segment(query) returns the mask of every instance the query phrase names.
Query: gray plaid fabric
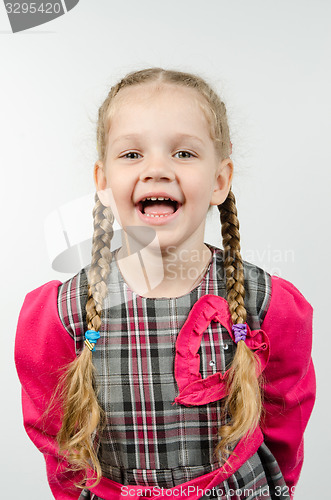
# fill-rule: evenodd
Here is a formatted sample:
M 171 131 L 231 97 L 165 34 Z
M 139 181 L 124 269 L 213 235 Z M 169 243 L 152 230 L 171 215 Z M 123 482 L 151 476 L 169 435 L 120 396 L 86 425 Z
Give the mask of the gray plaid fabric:
M 176 337 L 194 304 L 202 295 L 211 294 L 226 297 L 222 250 L 208 244 L 213 253 L 213 258 L 201 283 L 189 293 L 177 298 L 144 298 L 132 291 L 124 281 L 114 257 L 108 282 L 108 293 L 104 305 L 101 336 L 93 353 L 93 362 L 97 371 L 98 398 L 107 416 L 105 429 L 97 437 L 99 458 L 104 476 L 124 485 L 138 485 L 170 488 L 217 469 L 219 465 L 213 454 L 217 441 L 217 430 L 222 422 L 222 400 L 201 406 L 189 407 L 173 404 L 178 391 L 174 373 L 174 361 Z M 255 455 L 244 464 L 235 474 L 202 500 L 216 499 L 289 498 L 279 490 L 286 485 L 277 463 L 264 443 Z M 58 304 L 59 315 L 64 326 L 75 342 L 77 354 L 81 351 L 86 330 L 85 311 L 87 296 L 87 267 L 59 287 Z M 199 351 L 201 363 L 200 371 L 203 378 L 218 371 L 224 372 L 229 366 L 233 358 L 236 347 L 225 327 L 216 322 L 211 322 L 204 334 Z M 268 273 L 248 262 L 244 262 L 246 296 L 245 303 L 248 313 L 247 322 L 252 329 L 259 329 L 266 313 L 271 299 L 271 278 Z M 245 488 L 251 491 L 236 495 L 229 494 Z

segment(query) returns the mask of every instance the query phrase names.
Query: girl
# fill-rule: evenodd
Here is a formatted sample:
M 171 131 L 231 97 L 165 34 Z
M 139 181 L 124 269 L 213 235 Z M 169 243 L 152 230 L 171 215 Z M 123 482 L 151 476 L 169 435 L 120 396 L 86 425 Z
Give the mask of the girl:
M 99 157 L 93 172 L 96 186 L 92 263 L 66 282 L 50 281 L 27 295 L 20 314 L 16 342 L 16 365 L 23 388 L 24 425 L 32 441 L 44 454 L 50 487 L 56 499 L 188 498 L 192 499 L 285 499 L 293 496 L 303 462 L 303 434 L 313 407 L 315 391 L 314 369 L 311 361 L 312 307 L 290 282 L 272 275 L 241 259 L 239 225 L 232 188 L 233 165 L 225 105 L 203 79 L 190 74 L 154 68 L 129 74 L 113 87 L 99 110 L 97 137 Z M 203 242 L 207 212 L 214 204 L 219 208 L 224 250 Z M 110 251 L 115 216 L 123 230 L 122 246 L 117 251 Z

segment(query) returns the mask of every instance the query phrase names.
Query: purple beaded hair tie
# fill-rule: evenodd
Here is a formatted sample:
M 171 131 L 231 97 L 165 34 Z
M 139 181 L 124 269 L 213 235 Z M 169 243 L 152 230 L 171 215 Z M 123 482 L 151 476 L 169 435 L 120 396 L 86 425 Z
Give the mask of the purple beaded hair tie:
M 247 327 L 246 323 L 239 323 L 232 325 L 232 332 L 234 333 L 235 337 L 235 343 L 237 343 L 242 340 L 245 341 L 247 334 Z

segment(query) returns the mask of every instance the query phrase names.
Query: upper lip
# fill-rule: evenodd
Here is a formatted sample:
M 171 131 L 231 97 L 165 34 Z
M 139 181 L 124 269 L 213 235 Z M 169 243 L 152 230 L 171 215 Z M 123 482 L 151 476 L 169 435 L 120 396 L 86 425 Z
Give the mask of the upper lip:
M 148 198 L 154 197 L 159 198 L 170 198 L 171 200 L 176 202 L 180 204 L 182 203 L 177 197 L 168 193 L 164 192 L 149 192 L 139 197 L 135 203 L 137 204 L 141 202 L 145 199 Z

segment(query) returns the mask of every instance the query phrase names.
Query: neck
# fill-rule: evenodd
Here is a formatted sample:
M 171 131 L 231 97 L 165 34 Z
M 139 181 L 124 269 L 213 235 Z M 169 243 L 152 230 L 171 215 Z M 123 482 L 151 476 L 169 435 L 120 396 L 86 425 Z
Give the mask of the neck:
M 178 246 L 176 247 L 172 246 L 161 249 L 149 245 L 144 247 L 135 241 L 134 244 L 126 235 L 124 239 L 123 245 L 117 253 L 116 257 L 118 266 L 123 277 L 130 288 L 139 295 L 152 298 L 167 297 L 178 297 L 188 293 L 199 284 L 207 269 L 211 259 L 212 254 L 209 248 L 201 241 L 199 245 L 193 244 L 188 249 L 187 242 L 185 248 Z

